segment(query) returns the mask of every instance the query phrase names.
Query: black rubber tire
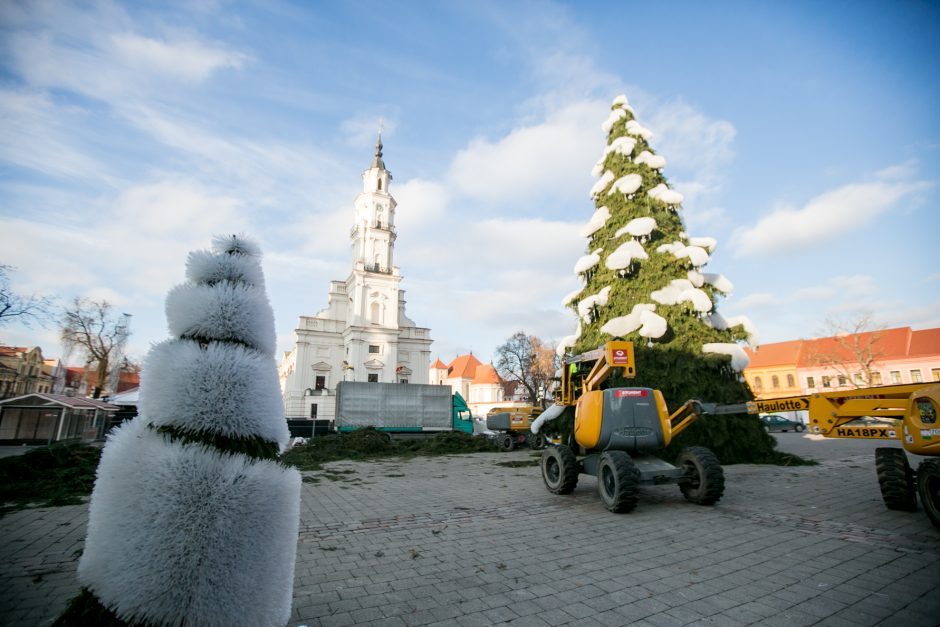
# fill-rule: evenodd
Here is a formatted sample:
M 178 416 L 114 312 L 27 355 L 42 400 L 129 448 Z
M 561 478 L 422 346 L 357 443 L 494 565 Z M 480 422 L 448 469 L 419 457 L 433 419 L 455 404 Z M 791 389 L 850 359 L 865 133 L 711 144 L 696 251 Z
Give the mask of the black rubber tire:
M 579 464 L 573 451 L 568 446 L 560 445 L 545 449 L 542 454 L 541 461 L 541 468 L 543 480 L 548 490 L 555 494 L 570 494 L 577 485 L 579 472 Z
M 876 470 L 879 486 L 886 507 L 891 510 L 916 511 L 917 507 L 917 495 L 918 487 L 904 450 L 896 448 L 880 447 L 875 449 Z
M 608 510 L 615 513 L 624 513 L 632 511 L 637 506 L 639 495 L 640 473 L 634 462 L 626 452 L 620 451 L 608 451 L 601 454 L 597 472 L 597 488 L 599 497 Z
M 940 459 L 929 459 L 921 462 L 918 467 L 916 481 L 920 498 L 924 509 L 928 517 L 936 528 L 940 529 Z
M 721 499 L 725 485 L 723 470 L 717 457 L 706 447 L 687 447 L 682 450 L 677 459 L 677 466 L 684 469 L 685 475 L 679 482 L 680 489 L 685 498 L 691 502 L 703 505 L 712 505 Z
M 804 425 L 800 424 L 795 426 L 795 432 L 800 433 L 804 431 L 805 429 Z
M 503 451 L 508 452 L 512 451 L 515 447 L 515 440 L 513 436 L 509 434 L 505 434 L 499 438 L 499 448 Z
M 545 448 L 546 443 L 546 439 L 544 434 L 538 433 L 530 433 L 527 437 L 527 443 L 530 448 L 534 450 L 541 450 Z

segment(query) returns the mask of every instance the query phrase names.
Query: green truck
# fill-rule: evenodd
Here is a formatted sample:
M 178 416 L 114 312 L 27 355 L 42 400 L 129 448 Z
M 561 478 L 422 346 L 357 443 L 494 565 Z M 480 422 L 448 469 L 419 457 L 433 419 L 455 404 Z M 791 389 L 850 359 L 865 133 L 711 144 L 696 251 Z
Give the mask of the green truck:
M 436 385 L 356 382 L 342 382 L 337 385 L 337 398 L 335 426 L 337 431 L 348 432 L 367 427 L 371 427 L 394 436 L 411 437 L 454 431 L 473 434 L 473 421 L 469 407 L 459 393 L 451 393 L 450 386 Z

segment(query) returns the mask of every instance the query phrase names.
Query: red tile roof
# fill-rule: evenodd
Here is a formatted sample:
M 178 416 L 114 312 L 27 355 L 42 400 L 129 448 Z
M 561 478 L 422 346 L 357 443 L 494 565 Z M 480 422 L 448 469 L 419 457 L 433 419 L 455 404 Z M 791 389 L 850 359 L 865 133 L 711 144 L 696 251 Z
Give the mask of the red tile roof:
M 475 384 L 494 384 L 501 385 L 502 381 L 493 366 L 489 364 L 482 364 L 476 368 L 475 376 L 471 383 Z
M 909 355 L 940 355 L 940 328 L 929 329 L 913 331 L 911 337 Z
M 448 378 L 458 378 L 473 379 L 477 368 L 482 363 L 471 354 L 459 356 L 452 361 L 448 368 Z
M 445 370 L 449 367 L 445 364 L 438 358 L 430 367 L 432 369 L 441 369 Z
M 801 350 L 803 344 L 802 340 L 791 341 L 759 345 L 755 351 L 747 347 L 745 350 L 750 360 L 748 367 L 755 368 L 788 365 L 797 363 L 799 359 Z

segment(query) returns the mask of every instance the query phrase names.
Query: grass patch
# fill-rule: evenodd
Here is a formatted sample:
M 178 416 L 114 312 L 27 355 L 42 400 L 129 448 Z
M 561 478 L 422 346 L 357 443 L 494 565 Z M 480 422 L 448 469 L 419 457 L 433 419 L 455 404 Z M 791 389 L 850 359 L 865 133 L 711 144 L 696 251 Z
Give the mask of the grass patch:
M 540 465 L 540 459 L 533 459 L 531 460 L 512 461 L 500 462 L 496 462 L 497 465 L 510 468 L 531 467 Z
M 392 457 L 405 458 L 423 456 L 435 456 L 484 452 L 498 452 L 496 445 L 486 438 L 472 436 L 459 432 L 447 432 L 424 438 L 397 440 L 390 439 L 387 435 L 372 428 L 365 428 L 349 433 L 335 433 L 319 436 L 302 445 L 295 446 L 282 457 L 282 462 L 302 470 L 320 470 L 324 463 L 342 460 L 367 460 Z M 332 473 L 339 474 L 337 470 Z M 339 471 L 347 473 L 352 471 Z
M 17 509 L 21 509 L 32 503 L 42 506 L 54 506 L 80 504 L 83 497 L 91 494 L 101 453 L 99 448 L 73 442 L 55 444 L 28 452 L 22 455 L 0 459 L 0 501 L 3 505 L 0 514 Z

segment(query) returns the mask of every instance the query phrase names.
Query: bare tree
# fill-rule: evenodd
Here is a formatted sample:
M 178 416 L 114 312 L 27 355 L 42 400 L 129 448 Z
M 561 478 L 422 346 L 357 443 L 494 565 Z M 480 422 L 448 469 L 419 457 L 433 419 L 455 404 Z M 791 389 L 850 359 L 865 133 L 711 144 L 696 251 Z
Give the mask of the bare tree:
M 129 334 L 128 323 L 129 313 L 117 318 L 111 314 L 111 305 L 106 301 L 97 301 L 76 297 L 69 306 L 63 310 L 62 318 L 61 339 L 66 351 L 78 350 L 86 358 L 86 367 L 94 369 L 95 376 L 93 397 L 98 398 L 111 379 L 112 364 L 119 368 L 123 365 L 123 347 Z
M 501 377 L 507 380 L 519 382 L 526 390 L 529 403 L 545 402 L 545 393 L 559 365 L 559 361 L 553 347 L 545 343 L 536 336 L 520 331 L 514 334 L 496 349 L 496 361 L 495 366 Z
M 844 377 L 848 383 L 856 388 L 882 384 L 877 366 L 885 351 L 881 342 L 883 327 L 874 323 L 871 312 L 862 312 L 853 317 L 844 319 L 827 318 L 825 332 L 826 338 L 811 343 L 808 358 L 813 365 L 834 370 L 838 376 Z
M 9 274 L 16 269 L 12 266 L 0 264 L 0 326 L 15 320 L 28 327 L 34 322 L 44 326 L 52 317 L 53 298 L 35 294 L 24 296 L 13 292 L 10 286 Z

